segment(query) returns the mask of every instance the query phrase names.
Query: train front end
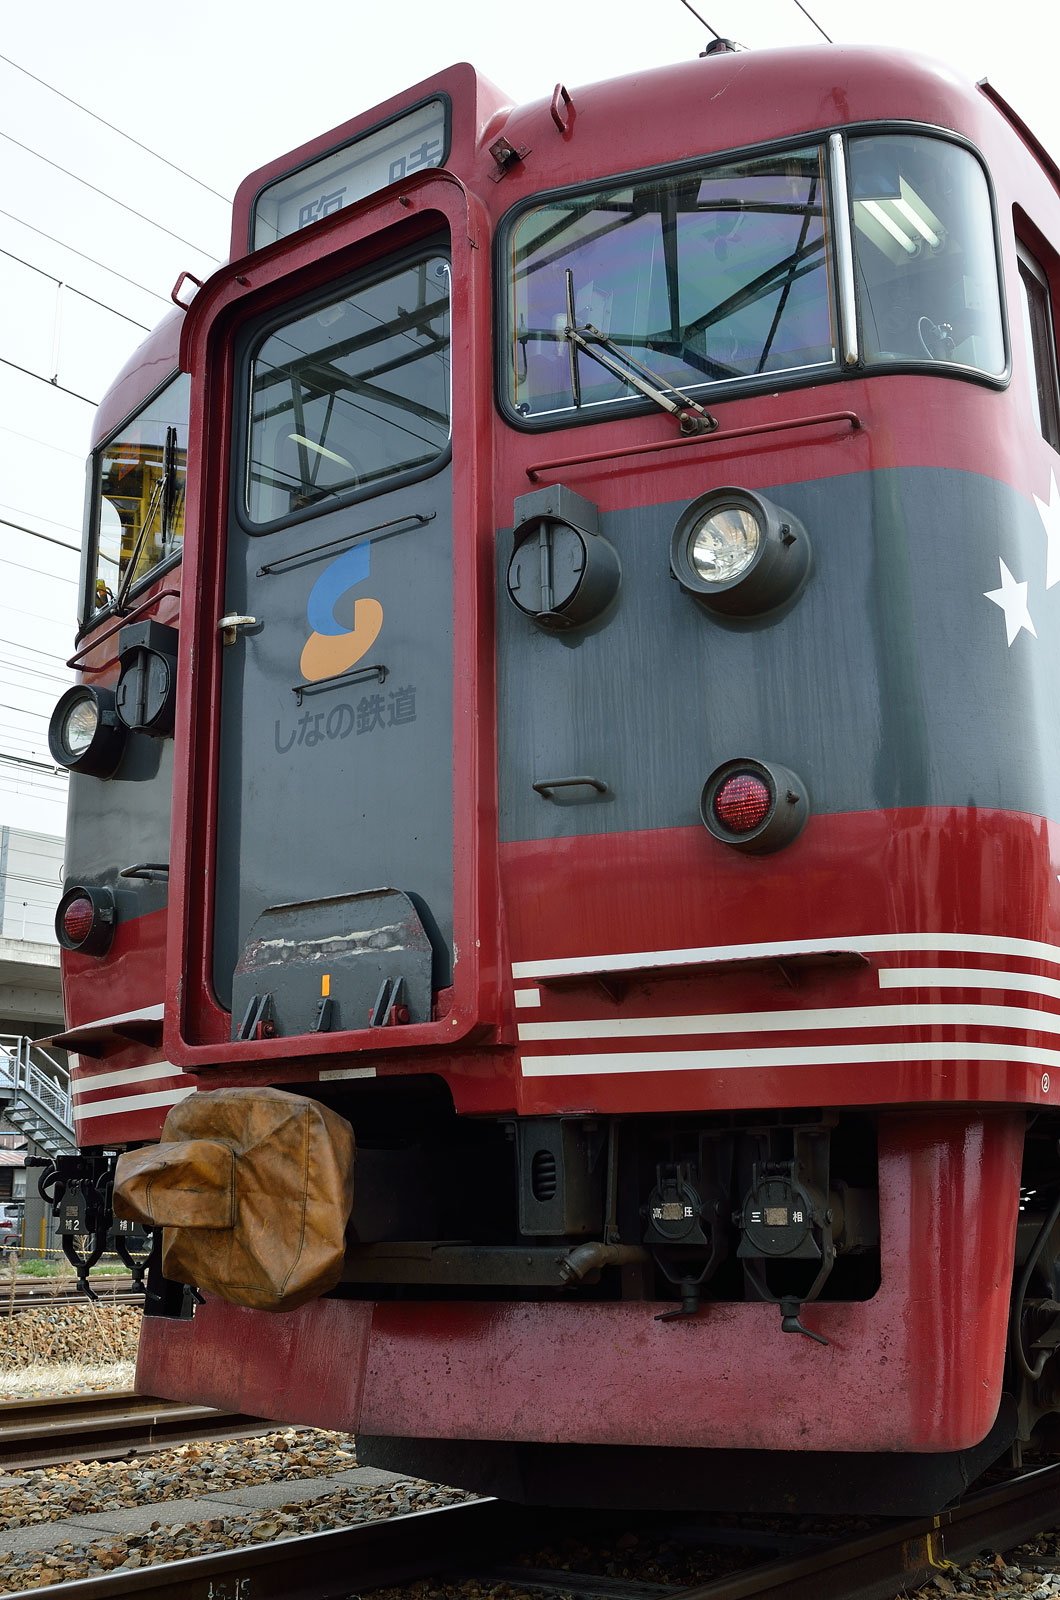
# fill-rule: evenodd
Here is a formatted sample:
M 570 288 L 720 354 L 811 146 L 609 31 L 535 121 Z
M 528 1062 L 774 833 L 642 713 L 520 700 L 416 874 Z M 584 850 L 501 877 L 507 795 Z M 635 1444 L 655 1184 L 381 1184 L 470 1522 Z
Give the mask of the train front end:
M 1053 715 L 1060 443 L 1051 311 L 1060 210 L 1047 160 L 1002 105 L 929 64 L 846 50 L 743 54 L 719 50 L 694 63 L 513 108 L 467 67 L 454 68 L 251 176 L 236 196 L 232 259 L 189 301 L 178 360 L 189 397 L 180 614 L 137 568 L 137 533 L 128 517 L 109 600 L 89 555 L 82 650 L 112 697 L 121 743 L 73 776 L 69 865 L 100 938 L 69 949 L 67 1041 L 81 1040 L 82 1158 L 101 1208 L 155 1240 L 137 1380 L 141 1390 L 355 1431 L 361 1459 L 516 1497 L 559 1503 L 894 1510 L 936 1507 L 1051 1415 L 1057 1107 L 1057 737 Z M 123 1017 L 99 1010 L 100 989 L 128 978 L 165 903 L 164 961 L 145 955 Z M 94 529 L 119 502 L 113 434 L 97 453 Z M 158 503 L 137 525 L 172 514 L 178 431 L 166 422 Z M 173 806 L 169 841 L 133 849 L 129 821 Z

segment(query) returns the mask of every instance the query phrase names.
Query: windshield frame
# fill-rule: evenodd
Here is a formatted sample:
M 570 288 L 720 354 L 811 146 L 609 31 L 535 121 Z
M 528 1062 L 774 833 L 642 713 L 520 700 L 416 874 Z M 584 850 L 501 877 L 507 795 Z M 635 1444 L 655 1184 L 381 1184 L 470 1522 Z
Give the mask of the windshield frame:
M 826 245 L 835 352 L 832 360 L 786 372 L 782 369 L 685 387 L 704 408 L 758 395 L 839 382 L 855 377 L 927 372 L 1002 390 L 1011 379 L 1011 346 L 997 201 L 990 168 L 974 142 L 953 130 L 910 120 L 886 119 L 809 129 L 784 139 L 712 152 L 660 166 L 601 174 L 585 182 L 537 192 L 519 200 L 498 222 L 494 242 L 494 389 L 496 406 L 506 422 L 523 433 L 549 433 L 652 413 L 654 403 L 638 395 L 531 416 L 517 411 L 509 396 L 509 360 L 512 306 L 510 263 L 513 233 L 522 217 L 541 206 L 603 191 L 697 172 L 708 175 L 712 170 L 765 156 L 779 156 L 815 145 L 821 152 L 824 183 Z M 842 274 L 851 268 L 838 238 L 843 220 L 853 237 L 853 199 L 850 181 L 850 141 L 866 136 L 902 134 L 939 139 L 972 155 L 985 178 L 992 219 L 994 257 L 1005 364 L 999 375 L 955 362 L 913 358 L 883 361 L 864 356 L 862 307 L 855 294 L 856 326 L 851 330 Z M 835 135 L 841 139 L 846 192 L 838 194 L 830 146 Z

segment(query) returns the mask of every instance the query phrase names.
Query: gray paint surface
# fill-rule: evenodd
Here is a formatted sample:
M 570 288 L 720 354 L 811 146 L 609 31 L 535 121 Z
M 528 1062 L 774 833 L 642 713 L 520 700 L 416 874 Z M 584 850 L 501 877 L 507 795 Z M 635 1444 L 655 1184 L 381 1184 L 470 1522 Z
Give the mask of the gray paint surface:
M 448 464 L 431 478 L 257 537 L 230 527 L 226 611 L 256 617 L 258 624 L 224 649 L 220 763 L 214 979 L 222 1003 L 230 1004 L 233 973 L 258 918 L 270 906 L 335 897 L 388 886 L 412 896 L 435 942 L 435 987 L 449 983 L 452 913 L 452 541 L 451 468 Z M 311 629 L 307 614 L 310 593 L 325 568 L 350 547 L 347 541 L 315 556 L 307 553 L 330 540 L 347 540 L 393 519 L 407 519 L 370 536 L 370 575 L 335 604 L 335 618 L 351 627 L 356 599 L 376 598 L 385 613 L 379 636 L 353 670 L 383 664 L 387 678 L 319 685 L 299 701 L 293 687 L 304 683 L 299 659 Z M 259 577 L 261 566 L 279 561 L 280 569 Z M 415 515 L 432 517 L 423 525 L 409 520 Z
M 172 801 L 174 738 L 153 737 L 140 733 L 129 734 L 119 766 L 110 779 L 71 773 L 67 822 L 64 883 L 67 887 L 80 883 L 113 889 L 120 921 L 163 909 L 168 901 L 167 883 L 120 878 L 122 869 L 143 862 L 169 863 Z
M 788 765 L 808 785 L 812 813 L 837 813 L 892 807 L 955 805 L 1021 810 L 1060 818 L 1060 752 L 1053 703 L 1060 677 L 1060 585 L 1045 589 L 1047 535 L 1032 496 L 975 474 L 913 467 L 766 488 L 762 494 L 803 521 L 812 544 L 811 574 L 798 597 L 769 616 L 744 621 L 708 615 L 669 575 L 669 540 L 685 501 L 604 515 L 600 528 L 620 553 L 623 580 L 617 600 L 604 620 L 573 635 L 547 634 L 516 609 L 503 588 L 512 534 L 498 535 L 501 838 L 519 840 L 700 825 L 699 800 L 706 777 L 724 761 L 748 755 Z M 1024 629 L 1008 645 L 1005 614 L 987 595 L 1001 587 L 1000 561 L 1027 591 L 1037 638 Z M 595 775 L 609 786 L 604 797 L 584 788 L 547 800 L 533 790 L 533 782 L 570 775 Z

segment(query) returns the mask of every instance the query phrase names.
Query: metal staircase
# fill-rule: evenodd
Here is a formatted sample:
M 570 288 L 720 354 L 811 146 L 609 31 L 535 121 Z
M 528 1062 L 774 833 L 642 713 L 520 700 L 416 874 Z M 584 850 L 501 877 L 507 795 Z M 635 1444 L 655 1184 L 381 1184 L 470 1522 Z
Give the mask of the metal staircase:
M 23 1134 L 38 1153 L 53 1156 L 75 1148 L 69 1074 L 61 1065 L 26 1036 L 0 1034 L 0 1108 L 7 1121 Z

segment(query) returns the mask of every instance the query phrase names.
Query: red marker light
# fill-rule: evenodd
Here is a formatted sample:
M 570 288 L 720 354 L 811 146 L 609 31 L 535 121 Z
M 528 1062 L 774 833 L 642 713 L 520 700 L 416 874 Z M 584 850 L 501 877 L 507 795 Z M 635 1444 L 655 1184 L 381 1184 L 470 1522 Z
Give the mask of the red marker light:
M 87 897 L 79 897 L 71 901 L 64 910 L 62 920 L 63 930 L 73 947 L 80 945 L 92 930 L 95 914 L 91 900 Z
M 747 833 L 759 827 L 768 815 L 773 802 L 773 795 L 767 783 L 757 775 L 745 772 L 735 774 L 725 780 L 714 797 L 713 808 L 717 820 L 726 828 L 735 833 Z

